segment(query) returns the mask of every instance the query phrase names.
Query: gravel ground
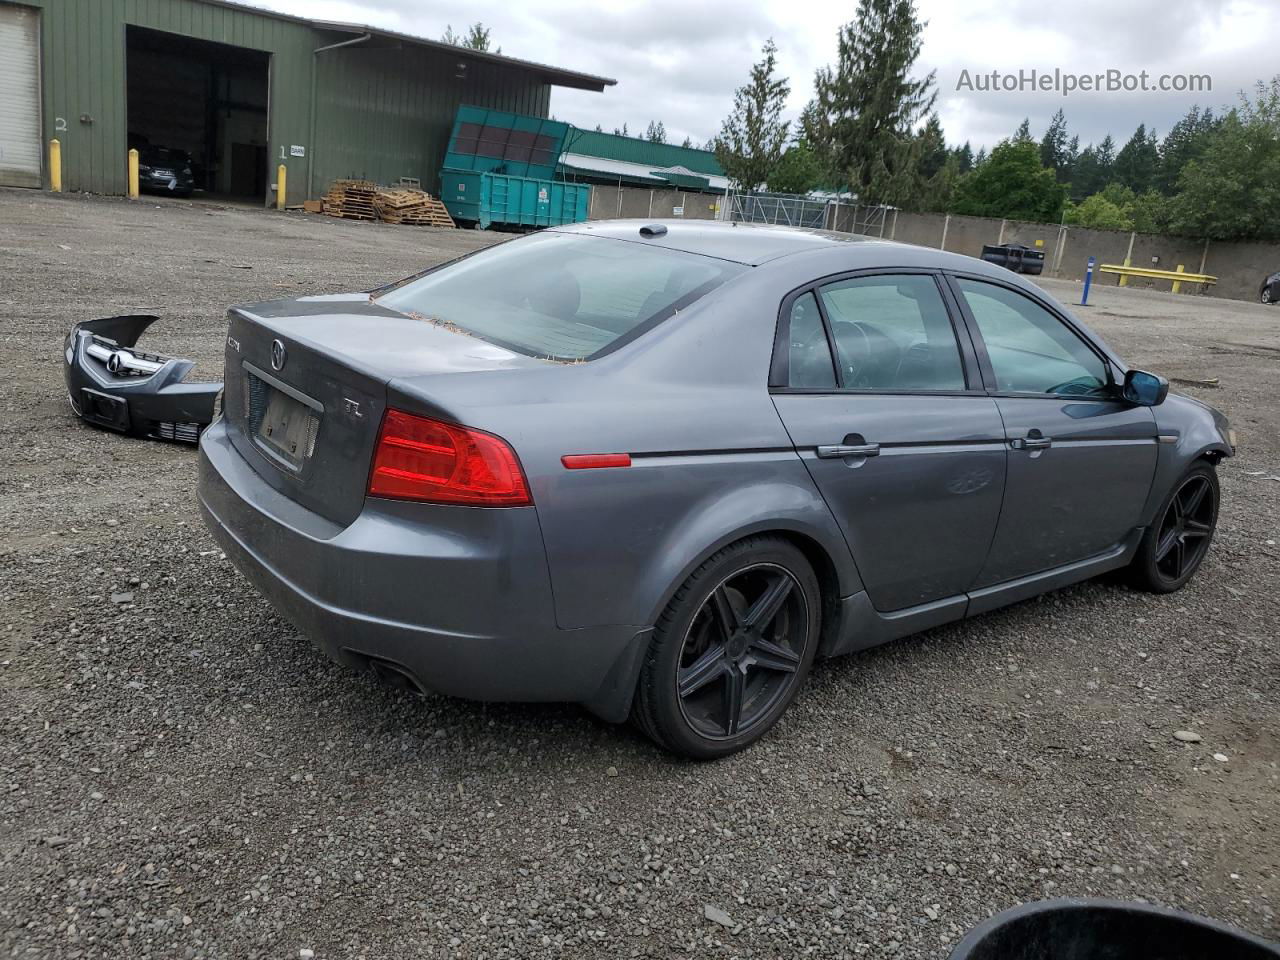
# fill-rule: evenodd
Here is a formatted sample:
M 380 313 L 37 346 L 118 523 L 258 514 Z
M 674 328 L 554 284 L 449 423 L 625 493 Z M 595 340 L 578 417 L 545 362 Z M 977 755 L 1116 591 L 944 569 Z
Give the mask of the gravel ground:
M 1145 899 L 1210 915 L 1276 938 L 1280 884 L 1280 655 L 1277 651 L 1280 490 L 1280 308 L 1096 287 L 1085 317 L 1135 363 L 1184 378 L 1220 377 L 1220 388 L 1192 390 L 1232 416 L 1244 446 L 1222 469 L 1224 504 L 1218 538 L 1202 572 L 1182 593 L 1160 599 L 1096 581 L 815 669 L 808 688 L 774 733 L 748 753 L 708 766 L 675 761 L 626 728 L 608 727 L 575 707 L 482 705 L 398 693 L 328 662 L 283 622 L 218 553 L 194 508 L 195 453 L 189 448 L 119 438 L 73 420 L 63 391 L 59 345 L 73 320 L 142 310 L 165 316 L 143 343 L 192 357 L 217 376 L 226 304 L 275 296 L 370 287 L 488 241 L 482 234 L 360 224 L 241 208 L 89 199 L 0 190 L 0 586 L 4 709 L 0 711 L 0 951 L 14 957 L 363 957 L 943 957 L 960 934 L 991 913 L 1022 901 L 1065 895 Z M 1045 282 L 1059 296 L 1078 299 L 1078 286 Z

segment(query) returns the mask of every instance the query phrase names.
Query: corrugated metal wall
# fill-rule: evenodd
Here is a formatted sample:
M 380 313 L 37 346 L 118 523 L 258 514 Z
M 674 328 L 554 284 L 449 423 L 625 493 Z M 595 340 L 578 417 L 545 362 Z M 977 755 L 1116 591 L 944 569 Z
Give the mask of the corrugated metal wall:
M 307 25 L 191 0 L 29 0 L 43 10 L 42 45 L 45 137 L 61 139 L 65 189 L 120 194 L 126 191 L 127 134 L 125 26 L 136 25 L 272 53 L 270 156 L 279 157 L 281 145 L 308 143 L 312 48 L 319 45 L 316 32 Z
M 389 45 L 377 39 L 319 54 L 317 89 L 317 139 L 324 148 L 317 153 L 314 189 L 319 194 L 333 177 L 361 177 L 392 184 L 402 177 L 417 177 L 425 190 L 439 192 L 439 171 L 457 108 L 463 103 L 543 117 L 548 115 L 551 88 L 532 73 L 479 62 L 470 62 L 463 68 L 447 55 L 406 45 Z
M 310 25 L 195 0 L 25 0 L 42 11 L 43 128 L 45 141 L 56 136 L 62 141 L 64 189 L 120 194 L 126 190 L 127 132 L 125 27 L 135 25 L 271 53 L 269 154 L 272 171 L 284 153 L 289 171 L 289 203 L 301 203 L 311 181 L 315 195 L 323 193 L 330 178 L 355 173 L 383 180 L 418 175 L 426 189 L 437 190 L 437 174 L 456 106 L 463 102 L 546 116 L 551 88 L 531 71 L 472 61 L 460 80 L 454 57 L 399 43 L 374 49 L 351 47 L 321 53 L 316 85 L 315 138 L 311 133 L 314 48 L 352 38 L 352 34 L 320 31 Z M 293 145 L 305 147 L 306 158 L 289 157 Z

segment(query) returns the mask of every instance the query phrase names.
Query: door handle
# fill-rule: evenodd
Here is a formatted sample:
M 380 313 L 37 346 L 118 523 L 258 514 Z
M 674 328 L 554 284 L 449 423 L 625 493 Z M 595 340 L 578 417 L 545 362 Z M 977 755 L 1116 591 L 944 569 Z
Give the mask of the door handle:
M 1010 444 L 1013 449 L 1024 450 L 1039 450 L 1046 449 L 1052 446 L 1052 438 L 1042 436 L 1038 430 L 1034 430 L 1025 438 L 1016 438 L 1010 441 Z
M 881 446 L 877 443 L 864 443 L 862 444 L 851 444 L 821 445 L 817 447 L 817 457 L 825 459 L 832 459 L 848 457 L 868 457 L 879 456 Z

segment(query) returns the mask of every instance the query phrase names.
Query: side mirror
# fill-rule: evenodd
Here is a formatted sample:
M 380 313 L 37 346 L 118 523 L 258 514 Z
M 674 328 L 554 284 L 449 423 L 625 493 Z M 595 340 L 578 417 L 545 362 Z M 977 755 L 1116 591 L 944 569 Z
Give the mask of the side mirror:
M 1168 380 L 1160 376 L 1140 370 L 1130 369 L 1125 375 L 1122 391 L 1122 395 L 1125 400 L 1136 405 L 1145 406 L 1156 406 L 1162 403 L 1168 394 L 1169 386 Z

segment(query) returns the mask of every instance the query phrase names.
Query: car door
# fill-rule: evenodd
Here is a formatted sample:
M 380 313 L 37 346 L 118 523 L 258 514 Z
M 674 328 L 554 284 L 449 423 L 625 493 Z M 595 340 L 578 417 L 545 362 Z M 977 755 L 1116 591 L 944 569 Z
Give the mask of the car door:
M 956 275 L 950 279 L 969 325 L 984 379 L 999 409 L 1010 448 L 1002 512 L 992 549 L 974 587 L 985 587 L 1102 554 L 1120 543 L 1138 524 L 1152 482 L 1157 456 L 1157 429 L 1151 409 L 1132 405 L 1120 398 L 1111 361 L 1048 304 L 1009 284 Z
M 783 302 L 771 381 L 774 402 L 798 452 L 843 531 L 873 606 L 890 612 L 964 593 L 980 571 L 996 528 L 1003 489 L 1006 453 L 1003 427 L 994 401 L 985 394 L 968 333 L 954 321 L 941 277 L 929 271 L 854 274 L 797 290 Z

